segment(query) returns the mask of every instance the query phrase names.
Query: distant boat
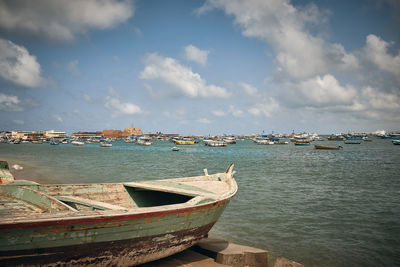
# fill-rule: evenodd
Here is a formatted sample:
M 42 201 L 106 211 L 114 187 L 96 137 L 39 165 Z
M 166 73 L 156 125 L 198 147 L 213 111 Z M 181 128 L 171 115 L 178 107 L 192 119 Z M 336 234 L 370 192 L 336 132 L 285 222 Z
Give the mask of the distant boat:
M 231 199 L 237 192 L 238 188 L 234 178 L 233 163 L 225 172 L 209 175 L 206 168 L 202 176 L 136 182 L 85 184 L 40 184 L 30 181 L 14 179 L 9 171 L 7 162 L 0 162 L 0 190 L 2 206 L 0 216 L 0 266 L 134 266 L 169 256 L 187 249 L 205 237 L 216 222 Z
M 311 144 L 308 142 L 304 142 L 298 143 L 300 142 L 295 142 L 294 145 L 299 146 L 308 146 Z
M 152 145 L 152 139 L 150 137 L 146 136 L 141 136 L 143 137 L 139 137 L 137 140 L 136 144 L 145 146 L 149 146 Z
M 400 145 L 400 140 L 392 140 L 392 143 L 395 145 Z
M 255 142 L 260 145 L 273 145 L 274 143 L 274 141 L 267 139 L 256 139 Z
M 112 147 L 112 143 L 104 141 L 102 142 L 100 142 L 99 145 L 101 147 Z
M 282 145 L 283 144 L 289 144 L 289 142 L 287 141 L 280 140 L 278 141 L 274 141 L 274 144 Z
M 193 140 L 177 140 L 176 139 L 175 144 L 180 145 L 191 145 L 195 144 L 195 141 Z
M 349 140 L 344 142 L 346 144 L 361 144 L 361 141 L 355 141 Z
M 179 151 L 179 148 L 177 147 L 172 147 L 172 149 L 170 150 L 175 151 Z
M 77 146 L 83 146 L 84 144 L 84 142 L 75 140 L 71 142 L 72 145 Z
M 328 146 L 314 145 L 315 149 L 319 149 L 330 150 L 338 150 L 344 148 L 341 146 L 334 147 Z
M 204 144 L 207 146 L 214 147 L 226 147 L 227 145 L 228 144 L 224 141 L 222 140 L 204 140 Z
M 326 139 L 330 140 L 328 141 L 345 141 L 346 139 L 344 136 L 340 135 L 332 135 Z
M 51 140 L 50 145 L 59 145 L 59 142 L 57 141 L 52 141 Z

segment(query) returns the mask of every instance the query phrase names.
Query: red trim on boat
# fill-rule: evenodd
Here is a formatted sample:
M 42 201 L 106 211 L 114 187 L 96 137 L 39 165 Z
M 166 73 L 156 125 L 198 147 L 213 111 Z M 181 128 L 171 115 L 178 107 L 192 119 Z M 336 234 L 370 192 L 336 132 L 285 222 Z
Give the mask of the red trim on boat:
M 0 230 L 23 228 L 21 229 L 30 228 L 56 226 L 71 225 L 89 223 L 105 222 L 122 220 L 126 220 L 142 218 L 152 217 L 179 213 L 188 212 L 196 210 L 203 209 L 222 204 L 224 204 L 231 199 L 226 199 L 215 203 L 212 203 L 194 207 L 163 211 L 136 214 L 108 216 L 106 215 L 100 215 L 93 218 L 85 218 L 85 217 L 78 219 L 63 219 L 55 218 L 51 220 L 39 222 L 25 222 L 21 223 L 9 224 L 0 225 Z

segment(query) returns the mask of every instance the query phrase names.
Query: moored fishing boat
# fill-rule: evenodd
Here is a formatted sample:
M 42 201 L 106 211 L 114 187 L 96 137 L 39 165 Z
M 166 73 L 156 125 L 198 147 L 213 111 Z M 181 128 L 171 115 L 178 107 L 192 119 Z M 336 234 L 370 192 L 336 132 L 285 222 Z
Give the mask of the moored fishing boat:
M 339 150 L 343 148 L 342 146 L 333 147 L 329 146 L 314 145 L 315 149 L 319 149 L 330 150 Z
M 344 141 L 345 144 L 361 144 L 361 141 L 353 140 L 355 141 L 351 140 Z
M 112 147 L 112 143 L 110 142 L 105 141 L 101 141 L 99 144 L 100 147 Z
M 84 144 L 84 142 L 76 140 L 75 140 L 71 142 L 72 145 L 77 146 L 83 146 Z
M 330 140 L 328 141 L 345 141 L 346 139 L 344 136 L 340 135 L 332 135 L 326 139 Z
M 151 137 L 146 136 L 142 136 L 138 138 L 136 142 L 136 144 L 144 146 L 148 146 L 152 145 L 152 141 Z
M 13 180 L 6 163 L 1 162 L 4 168 L 0 170 L 0 193 L 3 204 L 0 208 L 0 265 L 48 266 L 52 265 L 133 266 L 175 254 L 193 245 L 205 236 L 218 219 L 226 206 L 237 191 L 237 185 L 234 179 L 233 164 L 229 166 L 226 172 L 209 175 L 206 168 L 202 176 L 140 182 L 87 184 L 43 184 L 22 180 Z
M 400 140 L 392 140 L 392 143 L 395 145 L 400 145 Z
M 294 145 L 297 146 L 308 146 L 311 144 L 308 142 L 295 142 Z

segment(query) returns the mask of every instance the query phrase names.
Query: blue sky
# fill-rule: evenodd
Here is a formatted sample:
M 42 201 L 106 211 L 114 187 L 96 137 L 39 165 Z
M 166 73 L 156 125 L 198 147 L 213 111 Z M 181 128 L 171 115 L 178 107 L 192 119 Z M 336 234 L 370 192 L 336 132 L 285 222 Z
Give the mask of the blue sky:
M 324 133 L 355 131 L 399 130 L 400 120 L 400 3 L 394 0 L 338 1 L 281 1 L 275 0 L 227 1 L 221 0 L 199 1 L 116 1 L 112 0 L 72 1 L 8 1 L 0 0 L 0 130 L 42 130 L 51 129 L 68 132 L 126 128 L 133 125 L 149 132 L 192 134 L 234 134 L 302 131 Z

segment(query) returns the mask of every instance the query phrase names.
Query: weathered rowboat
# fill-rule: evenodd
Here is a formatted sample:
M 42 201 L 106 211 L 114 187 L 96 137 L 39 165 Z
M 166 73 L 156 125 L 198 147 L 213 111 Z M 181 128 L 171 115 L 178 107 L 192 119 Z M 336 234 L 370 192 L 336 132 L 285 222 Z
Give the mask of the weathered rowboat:
M 330 150 L 339 150 L 343 148 L 342 146 L 333 147 L 329 146 L 314 145 L 315 149 L 319 149 Z
M 219 218 L 227 204 L 237 191 L 237 185 L 234 179 L 233 164 L 231 164 L 225 172 L 209 175 L 205 169 L 202 176 L 140 182 L 87 184 L 40 184 L 24 180 L 13 180 L 7 168 L 0 169 L 0 200 L 0 266 L 14 265 L 35 266 L 77 265 L 130 266 L 151 261 L 177 253 L 191 246 L 204 237 Z M 3 162 L 4 167 L 8 164 Z

